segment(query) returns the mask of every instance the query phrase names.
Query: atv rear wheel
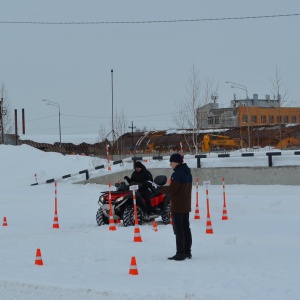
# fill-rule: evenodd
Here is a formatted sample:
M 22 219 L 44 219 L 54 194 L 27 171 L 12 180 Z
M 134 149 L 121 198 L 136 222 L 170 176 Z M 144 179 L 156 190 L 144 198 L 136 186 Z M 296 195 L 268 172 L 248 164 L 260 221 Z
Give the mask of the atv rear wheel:
M 102 225 L 109 224 L 109 221 L 107 217 L 105 216 L 104 216 L 102 208 L 100 207 L 97 212 L 96 217 L 97 224 L 100 226 Z
M 167 204 L 165 210 L 161 216 L 163 223 L 167 225 L 168 224 L 170 224 L 170 204 Z
M 123 223 L 125 227 L 130 226 L 134 226 L 135 224 L 134 211 L 134 207 L 132 206 L 127 206 L 124 211 L 123 216 Z M 141 225 L 144 223 L 144 217 L 142 209 L 138 206 L 137 207 L 138 222 L 140 226 Z

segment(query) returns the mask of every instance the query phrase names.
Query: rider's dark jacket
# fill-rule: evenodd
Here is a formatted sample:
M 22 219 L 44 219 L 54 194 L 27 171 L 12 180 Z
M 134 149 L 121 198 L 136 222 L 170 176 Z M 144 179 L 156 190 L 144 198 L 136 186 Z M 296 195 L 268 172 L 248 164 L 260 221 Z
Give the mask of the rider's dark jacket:
M 141 164 L 141 170 L 140 172 L 134 171 L 131 176 L 130 180 L 128 180 L 130 184 L 131 183 L 133 182 L 145 184 L 148 180 L 149 181 L 153 182 L 153 178 L 151 173 L 147 170 L 145 166 Z

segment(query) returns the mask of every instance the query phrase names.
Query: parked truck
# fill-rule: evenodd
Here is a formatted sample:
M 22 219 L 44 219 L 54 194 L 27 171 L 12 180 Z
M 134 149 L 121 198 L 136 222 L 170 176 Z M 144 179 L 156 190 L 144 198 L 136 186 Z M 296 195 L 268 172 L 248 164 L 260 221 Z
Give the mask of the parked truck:
M 203 138 L 202 147 L 202 152 L 208 152 L 222 148 L 223 149 L 230 150 L 239 149 L 247 146 L 241 139 L 235 138 L 230 138 L 229 136 L 219 135 L 209 134 L 205 134 Z

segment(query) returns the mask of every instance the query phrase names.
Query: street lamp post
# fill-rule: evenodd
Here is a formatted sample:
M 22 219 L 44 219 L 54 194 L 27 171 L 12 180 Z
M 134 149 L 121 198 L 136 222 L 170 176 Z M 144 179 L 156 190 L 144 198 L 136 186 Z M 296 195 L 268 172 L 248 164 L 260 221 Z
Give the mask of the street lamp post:
M 47 104 L 45 105 L 51 105 L 57 107 L 59 112 L 59 137 L 60 153 L 61 151 L 61 120 L 60 105 L 56 102 L 44 99 L 41 101 L 43 101 Z
M 224 82 L 226 83 L 230 83 L 231 85 L 232 83 L 231 88 L 236 88 L 244 90 L 246 93 L 247 109 L 247 123 L 248 139 L 248 146 L 250 149 L 251 145 L 250 133 L 249 118 L 249 100 L 247 87 L 243 85 L 234 82 L 228 81 Z

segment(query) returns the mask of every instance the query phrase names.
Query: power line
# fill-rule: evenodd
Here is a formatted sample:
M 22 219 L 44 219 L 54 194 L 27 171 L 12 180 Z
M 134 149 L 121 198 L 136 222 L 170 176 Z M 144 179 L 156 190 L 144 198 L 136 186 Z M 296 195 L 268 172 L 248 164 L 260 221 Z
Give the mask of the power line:
M 29 120 L 26 120 L 26 122 L 36 121 L 45 119 L 52 118 L 58 116 L 56 115 L 58 114 L 54 115 L 38 118 Z M 19 122 L 17 123 L 22 123 L 20 122 Z
M 65 114 L 61 114 L 61 115 L 69 117 L 87 118 L 106 119 L 111 119 L 111 117 L 105 117 L 101 116 L 97 117 L 98 116 L 94 116 L 84 115 L 86 116 L 80 115 L 75 115 Z M 129 116 L 125 118 L 131 118 L 142 117 L 140 118 L 155 116 L 155 117 L 158 116 L 172 115 L 176 113 L 166 113 L 164 114 L 157 114 L 145 115 Z
M 44 25 L 92 25 L 126 24 L 142 24 L 165 23 L 173 23 L 194 22 L 217 21 L 239 20 L 254 19 L 275 18 L 300 16 L 300 13 L 296 13 L 292 14 L 282 14 L 272 15 L 250 16 L 232 17 L 210 18 L 188 19 L 163 20 L 153 20 L 131 21 L 89 21 L 85 22 L 80 21 L 68 22 L 58 22 L 36 21 L 0 21 L 0 24 L 21 24 Z

